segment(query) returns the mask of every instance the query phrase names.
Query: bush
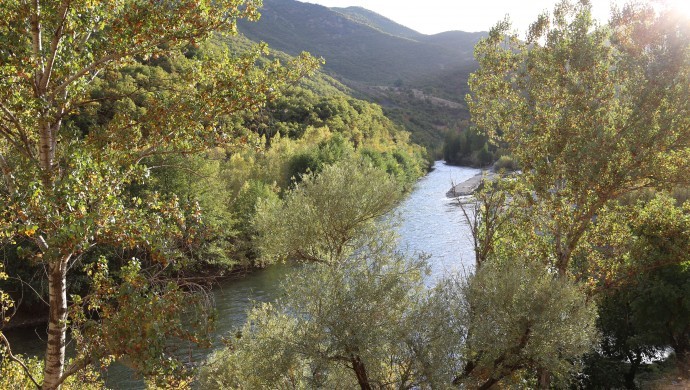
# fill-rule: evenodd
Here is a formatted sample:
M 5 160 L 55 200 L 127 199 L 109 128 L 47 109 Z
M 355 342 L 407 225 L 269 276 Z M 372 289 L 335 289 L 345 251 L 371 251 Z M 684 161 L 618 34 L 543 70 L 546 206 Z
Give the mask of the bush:
M 494 171 L 501 171 L 501 170 L 509 172 L 517 171 L 519 168 L 517 162 L 511 156 L 503 155 L 495 162 L 494 167 Z
M 311 151 L 295 154 L 288 162 L 287 175 L 287 182 L 292 183 L 299 183 L 304 175 L 310 172 L 318 172 L 320 169 L 320 165 L 318 157 Z

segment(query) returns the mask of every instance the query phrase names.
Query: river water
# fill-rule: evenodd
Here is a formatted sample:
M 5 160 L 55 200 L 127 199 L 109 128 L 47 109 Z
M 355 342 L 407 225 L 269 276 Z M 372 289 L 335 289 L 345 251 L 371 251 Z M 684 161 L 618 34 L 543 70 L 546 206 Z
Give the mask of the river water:
M 400 238 L 400 249 L 412 252 L 423 252 L 431 255 L 429 262 L 432 269 L 431 280 L 435 280 L 450 272 L 463 272 L 470 271 L 474 264 L 474 254 L 471 236 L 468 225 L 456 199 L 449 199 L 445 195 L 452 185 L 460 183 L 474 176 L 482 171 L 473 168 L 450 166 L 441 161 L 436 161 L 433 170 L 419 181 L 411 194 L 397 209 L 402 219 L 402 224 L 398 231 Z
M 426 253 L 432 256 L 429 260 L 431 267 L 430 280 L 434 280 L 450 272 L 462 272 L 473 268 L 474 258 L 471 237 L 464 217 L 457 204 L 457 200 L 446 198 L 445 194 L 451 187 L 451 183 L 459 183 L 477 174 L 479 170 L 470 168 L 445 165 L 442 161 L 437 161 L 432 171 L 418 182 L 412 193 L 396 210 L 402 220 L 398 231 L 400 236 L 399 248 L 410 253 Z M 218 318 L 217 328 L 215 332 L 216 343 L 221 344 L 221 338 L 243 323 L 246 317 L 246 313 L 254 301 L 270 301 L 279 296 L 279 284 L 289 272 L 299 272 L 294 266 L 276 265 L 249 275 L 241 279 L 225 281 L 213 290 Z
M 433 170 L 419 181 L 410 195 L 395 211 L 401 219 L 399 248 L 412 254 L 422 252 L 430 255 L 431 273 L 428 284 L 450 272 L 467 272 L 473 268 L 474 257 L 471 238 L 465 219 L 455 200 L 446 198 L 445 194 L 452 186 L 470 178 L 480 172 L 478 169 L 445 165 L 442 161 L 436 161 Z M 256 301 L 270 301 L 278 298 L 280 282 L 291 272 L 298 272 L 299 268 L 283 265 L 275 265 L 242 278 L 222 282 L 213 292 L 218 319 L 213 337 L 213 349 L 195 350 L 188 355 L 191 361 L 201 361 L 216 348 L 222 348 L 222 340 L 245 321 L 247 311 Z M 144 388 L 143 382 L 133 378 L 130 369 L 115 364 L 104 375 L 107 387 L 118 389 L 133 389 Z M 32 335 L 27 334 L 22 338 L 26 347 L 19 349 L 29 353 L 40 351 L 41 342 L 25 340 Z

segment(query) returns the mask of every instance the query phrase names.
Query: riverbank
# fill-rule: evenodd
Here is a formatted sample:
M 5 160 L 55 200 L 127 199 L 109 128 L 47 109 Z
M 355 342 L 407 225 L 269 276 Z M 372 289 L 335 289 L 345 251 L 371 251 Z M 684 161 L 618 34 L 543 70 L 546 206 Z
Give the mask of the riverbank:
M 184 280 L 190 282 L 206 287 L 210 291 L 227 282 L 241 279 L 265 269 L 264 265 L 247 265 L 237 266 L 231 269 L 226 269 L 220 270 L 220 267 L 209 267 L 203 270 L 192 273 L 183 277 Z M 31 329 L 46 325 L 48 322 L 48 305 L 39 303 L 31 305 L 18 305 L 8 321 L 0 324 L 0 331 L 13 331 L 27 329 Z M 179 278 L 170 278 L 171 281 L 178 279 Z

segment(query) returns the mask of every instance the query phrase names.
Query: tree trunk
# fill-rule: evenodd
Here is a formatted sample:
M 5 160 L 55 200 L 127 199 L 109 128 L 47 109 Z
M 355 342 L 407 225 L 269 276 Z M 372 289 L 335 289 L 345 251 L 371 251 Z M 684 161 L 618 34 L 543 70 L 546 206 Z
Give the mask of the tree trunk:
M 564 277 L 567 275 L 570 258 L 570 252 L 568 248 L 564 248 L 558 247 L 556 254 L 556 265 L 557 273 L 559 277 Z
M 624 384 L 626 389 L 632 390 L 636 389 L 635 378 L 639 367 L 642 361 L 642 357 L 641 353 L 637 350 L 634 357 L 627 356 L 630 362 L 630 366 L 628 371 L 624 375 Z
M 371 390 L 372 388 L 369 381 L 365 366 L 361 360 L 359 356 L 352 355 L 351 360 L 359 385 L 362 390 Z
M 539 389 L 549 389 L 551 386 L 551 374 L 548 369 L 542 368 L 541 367 L 537 369 L 538 390 Z
M 61 378 L 64 370 L 67 324 L 67 307 L 66 286 L 67 266 L 70 256 L 67 256 L 56 262 L 50 263 L 48 276 L 49 286 L 49 312 L 48 335 L 45 360 L 43 390 L 49 390 L 58 389 L 61 383 Z
M 690 379 L 690 351 L 684 350 L 680 352 L 676 351 L 676 366 L 678 370 L 680 376 L 685 379 Z
M 39 161 L 44 176 L 42 179 L 47 190 L 52 187 L 52 181 L 53 167 L 55 156 L 55 149 L 56 133 L 50 123 L 41 124 L 40 133 L 40 138 Z

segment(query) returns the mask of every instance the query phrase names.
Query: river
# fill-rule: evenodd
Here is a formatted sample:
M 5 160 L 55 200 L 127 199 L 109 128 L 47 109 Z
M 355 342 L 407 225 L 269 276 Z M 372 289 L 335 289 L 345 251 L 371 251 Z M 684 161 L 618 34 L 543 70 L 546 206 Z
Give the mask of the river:
M 398 231 L 400 238 L 400 249 L 412 252 L 423 252 L 432 256 L 429 260 L 432 269 L 431 280 L 434 280 L 449 272 L 464 272 L 472 269 L 474 265 L 474 253 L 470 232 L 464 216 L 459 207 L 456 199 L 449 199 L 445 195 L 452 185 L 460 183 L 476 175 L 482 170 L 464 167 L 450 166 L 441 161 L 436 161 L 433 170 L 419 181 L 410 195 L 396 210 L 402 218 L 402 224 Z
M 474 260 L 471 237 L 463 215 L 455 200 L 446 198 L 445 193 L 454 185 L 475 176 L 480 170 L 446 165 L 441 161 L 436 161 L 432 171 L 418 181 L 414 189 L 401 205 L 396 208 L 395 213 L 401 218 L 399 248 L 410 253 L 424 252 L 430 256 L 431 273 L 428 284 L 450 272 L 464 272 L 472 269 Z M 222 339 L 245 321 L 247 311 L 255 301 L 269 301 L 278 297 L 280 281 L 284 279 L 289 272 L 297 272 L 298 268 L 282 265 L 276 265 L 253 273 L 243 278 L 225 281 L 212 291 L 218 316 L 217 325 L 213 335 L 213 348 L 222 348 Z M 117 389 L 135 389 L 144 388 L 143 382 L 132 378 L 131 371 L 123 366 L 115 365 L 104 374 L 107 387 Z M 21 338 L 23 346 L 15 349 L 38 354 L 42 345 L 35 337 L 34 331 L 27 331 Z M 197 350 L 190 354 L 191 361 L 202 361 L 213 349 Z

